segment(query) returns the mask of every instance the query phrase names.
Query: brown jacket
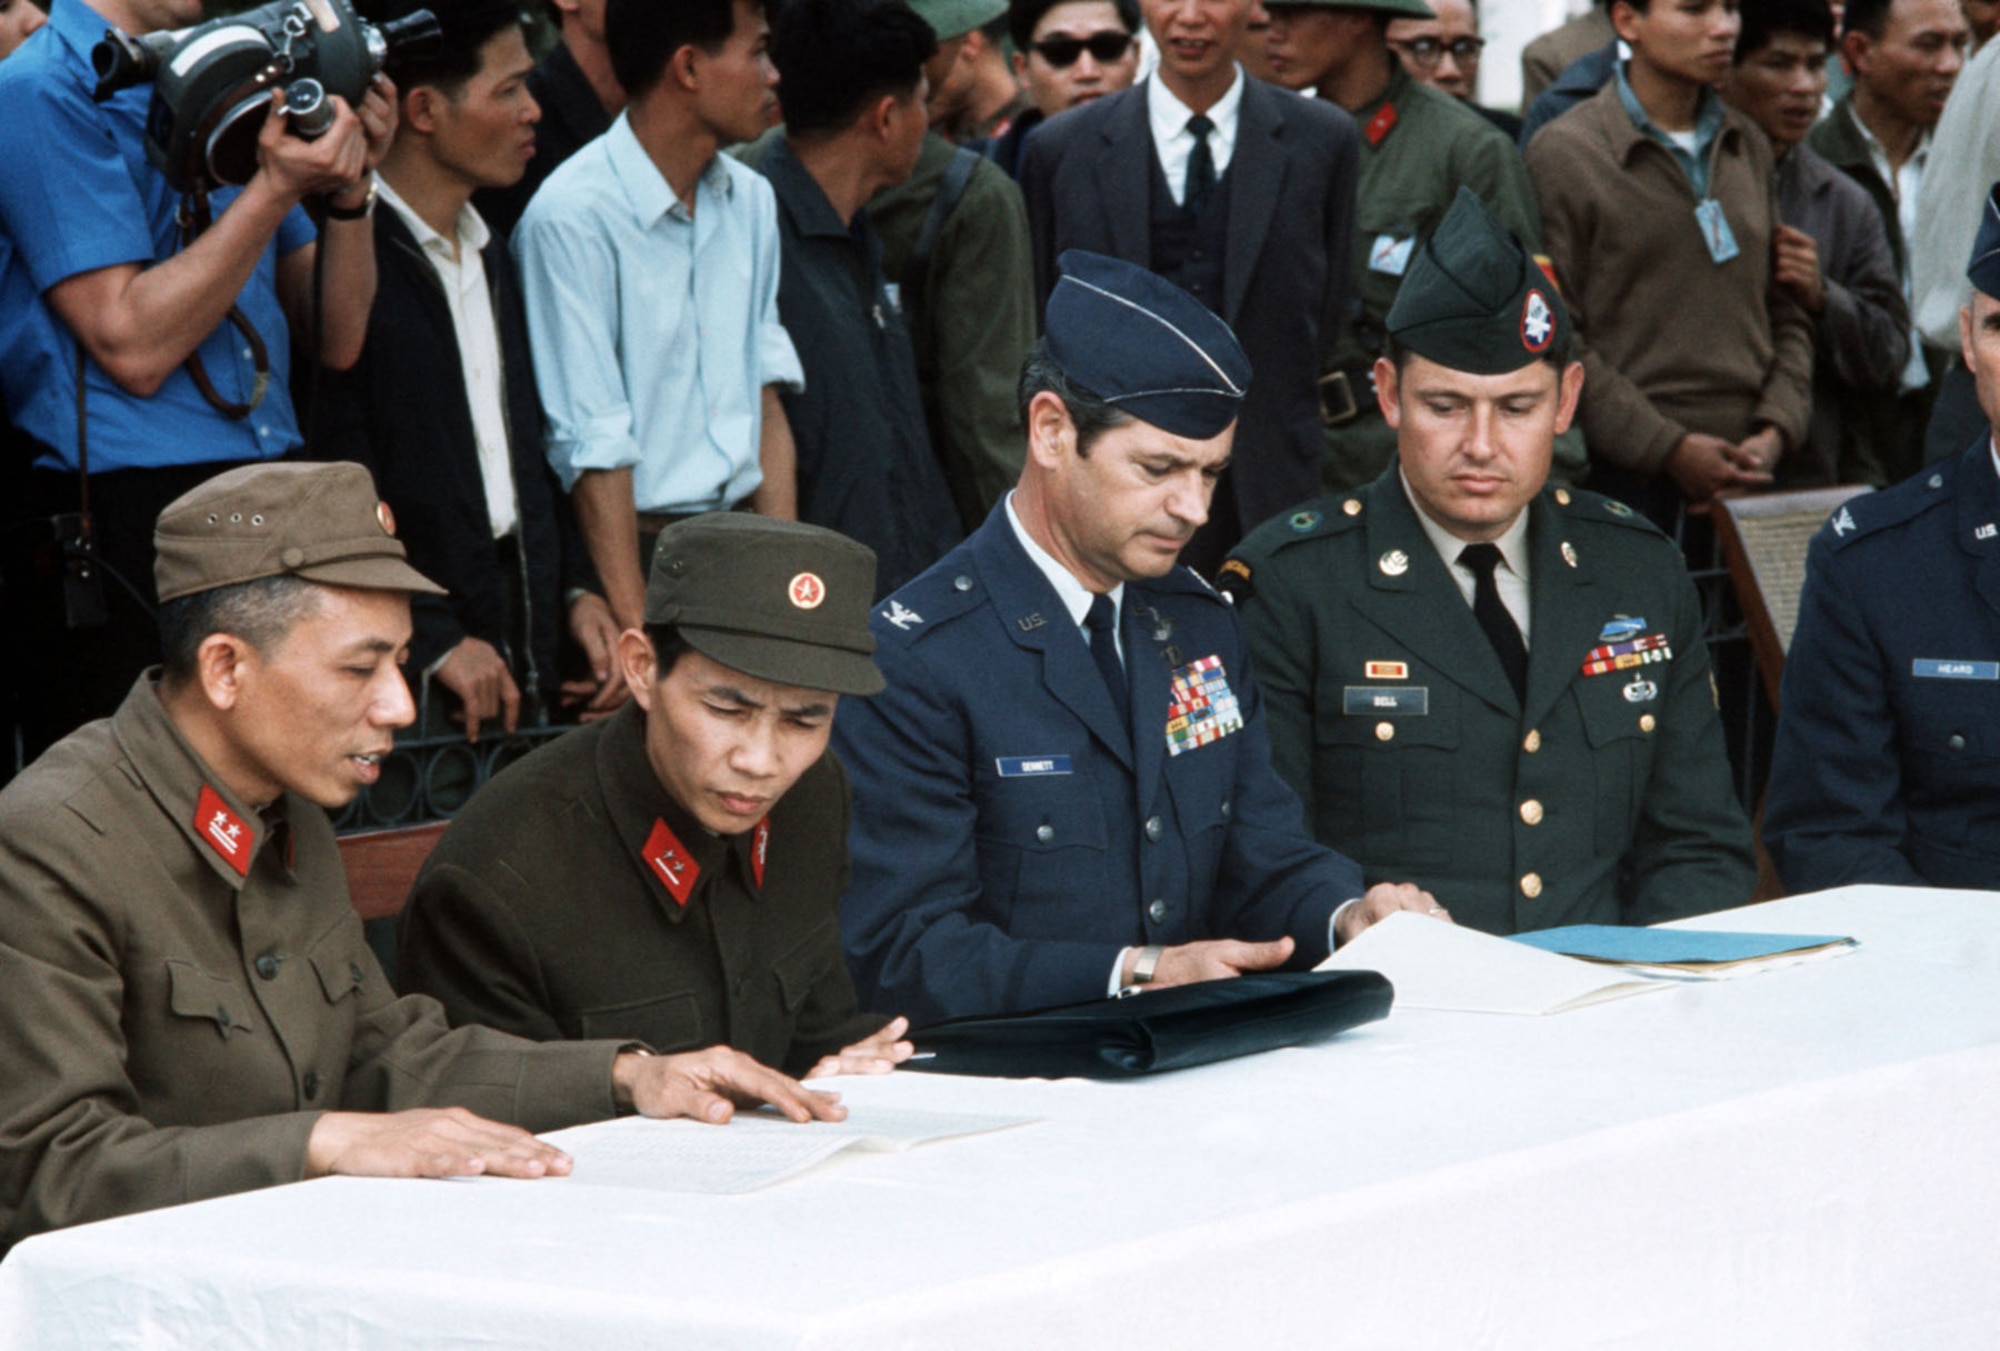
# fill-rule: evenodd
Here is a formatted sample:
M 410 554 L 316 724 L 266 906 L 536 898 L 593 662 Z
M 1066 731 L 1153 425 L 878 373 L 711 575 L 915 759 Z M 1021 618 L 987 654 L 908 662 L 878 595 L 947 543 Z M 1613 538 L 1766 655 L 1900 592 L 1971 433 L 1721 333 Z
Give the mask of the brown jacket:
M 451 1032 L 433 1000 L 394 997 L 364 940 L 325 813 L 290 794 L 261 816 L 224 790 L 176 731 L 145 677 L 112 718 L 89 724 L 51 749 L 0 794 L 0 1249 L 41 1230 L 300 1179 L 309 1136 L 320 1112 L 455 1104 L 538 1131 L 614 1115 L 610 1068 L 617 1044 L 541 1048 L 481 1028 Z
M 758 831 L 727 838 L 708 833 L 664 790 L 647 756 L 644 712 L 630 704 L 619 715 L 558 739 L 497 779 L 455 818 L 422 870 L 398 932 L 398 987 L 437 996 L 455 1023 L 476 1022 L 542 1040 L 604 1036 L 642 1040 L 664 1053 L 725 1043 L 774 1067 L 802 1074 L 821 1056 L 880 1030 L 886 1017 L 860 1014 L 841 950 L 836 912 L 848 879 L 849 795 L 846 774 L 831 753 L 805 773 L 769 814 L 759 862 Z M 680 870 L 663 875 L 658 861 L 672 848 Z
M 1729 108 L 1711 147 L 1709 194 L 1720 202 L 1740 252 L 1729 263 L 1714 263 L 1694 215 L 1698 200 L 1689 178 L 1666 149 L 1640 131 L 1623 107 L 1615 82 L 1537 134 L 1525 156 L 1541 208 L 1545 245 L 1582 342 L 1586 376 L 1579 417 L 1592 458 L 1651 475 L 1689 431 L 1740 440 L 1764 422 L 1780 428 L 1789 451 L 1802 446 L 1808 428 L 1813 354 L 1811 325 L 1804 311 L 1772 284 L 1772 244 L 1776 214 L 1772 151 L 1760 130 Z

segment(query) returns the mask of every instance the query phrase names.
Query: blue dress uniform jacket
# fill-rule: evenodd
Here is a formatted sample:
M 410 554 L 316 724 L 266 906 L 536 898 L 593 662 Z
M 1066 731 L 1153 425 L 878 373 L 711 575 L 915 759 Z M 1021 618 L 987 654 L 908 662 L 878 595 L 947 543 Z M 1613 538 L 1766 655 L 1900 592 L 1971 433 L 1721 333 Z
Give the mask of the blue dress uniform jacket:
M 2000 890 L 2000 480 L 1986 438 L 1961 458 L 1844 505 L 1812 540 L 1799 618 L 1785 668 L 1764 827 L 1765 843 L 1787 888 L 1795 892 L 1861 882 Z
M 918 1025 L 957 1015 L 1031 1009 L 1103 997 L 1121 947 L 1229 937 L 1297 940 L 1296 964 L 1311 965 L 1327 956 L 1330 917 L 1341 902 L 1362 892 L 1358 868 L 1305 836 L 1297 800 L 1273 772 L 1261 700 L 1247 670 L 1242 630 L 1230 606 L 1186 569 L 1124 588 L 1121 629 L 1136 735 L 1126 731 L 1071 614 L 1014 536 L 1003 501 L 974 536 L 876 610 L 871 623 L 888 689 L 870 699 L 841 702 L 834 743 L 853 780 L 852 883 L 842 906 L 842 933 L 861 1007 L 907 1012 Z M 1167 730 L 1174 672 L 1213 655 L 1239 705 L 1241 729 L 1170 756 Z
M 1756 885 L 1749 826 L 1733 791 L 1712 691 L 1699 602 L 1672 543 L 1627 507 L 1583 490 L 1545 489 L 1529 506 L 1530 635 L 1525 707 L 1421 523 L 1393 464 L 1369 487 L 1320 500 L 1253 533 L 1222 572 L 1237 598 L 1266 692 L 1277 770 L 1304 795 L 1315 837 L 1359 860 L 1369 882 L 1410 881 L 1429 890 L 1459 923 L 1501 935 L 1574 923 L 1648 923 L 1745 904 Z M 1664 636 L 1670 657 L 1585 674 L 1595 649 Z

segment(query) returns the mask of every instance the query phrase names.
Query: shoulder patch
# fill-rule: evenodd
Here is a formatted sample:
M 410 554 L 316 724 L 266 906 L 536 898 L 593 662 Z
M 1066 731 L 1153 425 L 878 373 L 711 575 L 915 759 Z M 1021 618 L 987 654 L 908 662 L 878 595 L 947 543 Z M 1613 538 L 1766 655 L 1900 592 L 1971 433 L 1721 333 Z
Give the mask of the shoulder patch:
M 1234 604 L 1240 605 L 1254 596 L 1251 566 L 1239 558 L 1231 557 L 1219 567 L 1216 585 L 1219 591 Z

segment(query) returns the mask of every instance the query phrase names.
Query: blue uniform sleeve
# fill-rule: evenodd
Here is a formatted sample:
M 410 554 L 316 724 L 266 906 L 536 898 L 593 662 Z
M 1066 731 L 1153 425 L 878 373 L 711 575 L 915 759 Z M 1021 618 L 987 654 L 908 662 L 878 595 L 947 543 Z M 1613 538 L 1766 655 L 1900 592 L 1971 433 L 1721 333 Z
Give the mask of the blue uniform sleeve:
M 1045 1007 L 1100 998 L 1121 944 L 1015 937 L 1004 928 L 1010 897 L 988 892 L 975 843 L 980 821 L 973 783 L 971 720 L 955 694 L 955 683 L 929 668 L 915 648 L 889 639 L 877 625 L 877 661 L 889 683 L 873 698 L 843 700 L 836 720 L 835 747 L 853 782 L 852 881 L 840 909 L 843 940 L 860 1007 L 885 1014 L 906 1014 L 918 1026 L 966 1014 Z
M 1855 883 L 1925 886 L 1905 852 L 1907 830 L 1894 713 L 1890 706 L 1887 659 L 1864 614 L 1842 584 L 1840 563 L 1824 531 L 1811 545 L 1798 622 L 1785 666 L 1764 823 L 1764 841 L 1788 891 L 1801 892 Z
M 33 64 L 0 81 L 0 228 L 14 245 L 38 293 L 76 275 L 124 264 L 149 265 L 156 257 L 149 226 L 150 213 L 103 112 L 67 69 L 43 52 L 31 57 L 23 53 L 10 59 Z

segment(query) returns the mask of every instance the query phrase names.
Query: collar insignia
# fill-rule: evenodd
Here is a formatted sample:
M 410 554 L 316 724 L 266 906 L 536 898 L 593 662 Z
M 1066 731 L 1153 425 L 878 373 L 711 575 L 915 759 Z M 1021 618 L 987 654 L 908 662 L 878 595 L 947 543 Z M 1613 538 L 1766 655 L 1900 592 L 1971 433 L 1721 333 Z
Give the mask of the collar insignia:
M 245 822 L 232 811 L 211 786 L 204 784 L 198 797 L 194 825 L 201 838 L 241 877 L 247 877 L 255 840 L 254 834 Z
M 663 883 L 678 905 L 686 907 L 700 875 L 700 866 L 662 819 L 657 818 L 643 848 L 644 862 Z

